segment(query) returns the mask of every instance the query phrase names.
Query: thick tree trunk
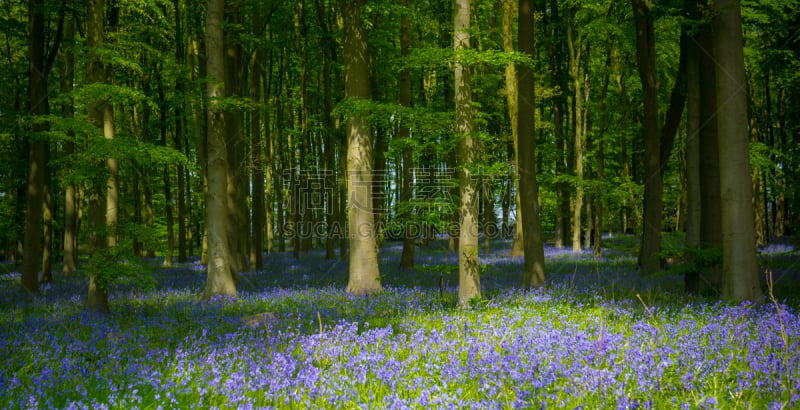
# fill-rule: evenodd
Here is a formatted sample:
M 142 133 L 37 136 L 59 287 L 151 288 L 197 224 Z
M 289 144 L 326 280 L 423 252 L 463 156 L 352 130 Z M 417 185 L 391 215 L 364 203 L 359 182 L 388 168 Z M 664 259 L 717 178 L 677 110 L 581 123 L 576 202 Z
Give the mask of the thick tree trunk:
M 700 47 L 700 88 L 701 110 L 699 138 L 700 152 L 700 185 L 701 199 L 700 246 L 705 247 L 722 247 L 722 224 L 720 211 L 722 206 L 720 192 L 720 173 L 717 122 L 718 109 L 715 87 L 716 82 L 714 53 L 711 35 L 711 27 L 707 25 L 702 25 L 698 33 L 698 40 L 696 44 Z M 710 288 L 718 292 L 721 281 L 721 266 L 710 266 L 700 279 L 701 290 Z
M 538 190 L 535 161 L 536 156 L 535 101 L 535 80 L 532 68 L 528 65 L 521 65 L 519 69 L 518 80 L 519 91 L 518 102 L 521 113 L 518 120 L 519 139 L 518 143 L 519 187 L 521 202 L 521 213 L 525 222 L 523 226 L 524 248 L 524 259 L 523 288 L 529 288 L 541 286 L 545 281 L 544 254 L 539 209 Z M 519 0 L 519 51 L 528 55 L 533 58 L 535 50 L 534 33 L 534 0 Z
M 355 294 L 369 294 L 382 291 L 377 261 L 378 249 L 376 244 L 372 203 L 372 146 L 370 126 L 363 113 L 356 113 L 349 119 L 347 159 L 348 180 L 350 252 L 349 278 L 347 292 Z M 361 15 L 365 0 L 342 1 L 345 28 L 344 51 L 345 77 L 345 97 L 357 100 L 369 100 L 371 96 L 369 77 L 369 59 L 366 34 Z
M 713 25 L 714 56 L 716 61 L 718 119 L 720 170 L 720 185 L 722 201 L 723 264 L 721 296 L 740 301 L 759 301 L 762 297 L 758 277 L 754 232 L 751 177 L 750 173 L 746 86 L 740 0 L 717 0 L 712 4 L 716 12 Z
M 225 79 L 225 70 L 223 50 L 223 33 L 222 28 L 223 20 L 224 0 L 207 0 L 206 33 L 207 74 L 213 78 L 207 85 L 207 94 L 209 98 L 209 108 L 207 112 L 208 166 L 208 194 L 206 199 L 207 209 L 206 217 L 208 234 L 209 261 L 207 271 L 207 280 L 203 295 L 204 300 L 216 295 L 236 296 L 235 283 L 230 268 L 227 234 L 228 230 L 227 205 L 227 155 L 224 111 L 218 105 L 217 99 L 225 95 L 221 80 Z
M 644 108 L 645 170 L 644 181 L 645 185 L 644 204 L 644 220 L 643 233 L 638 261 L 639 266 L 643 273 L 651 273 L 660 270 L 660 261 L 661 223 L 663 218 L 662 207 L 662 192 L 663 188 L 660 165 L 661 161 L 660 150 L 661 146 L 658 107 L 658 84 L 656 70 L 655 39 L 652 11 L 653 3 L 648 0 L 630 0 L 633 5 L 636 29 L 637 59 L 640 78 L 644 90 L 643 101 Z
M 458 175 L 460 191 L 460 230 L 458 246 L 459 264 L 459 305 L 466 305 L 473 299 L 482 297 L 480 282 L 480 269 L 478 253 L 477 198 L 478 200 L 477 185 L 471 169 L 476 159 L 476 148 L 477 142 L 471 134 L 473 129 L 472 118 L 472 104 L 471 85 L 469 69 L 457 58 L 454 77 L 456 129 L 458 136 Z M 459 52 L 470 48 L 470 0 L 456 0 L 454 16 L 454 46 L 457 57 Z
M 42 126 L 34 125 L 32 129 L 35 138 L 28 143 L 28 171 L 26 201 L 27 211 L 25 219 L 24 250 L 22 276 L 21 281 L 22 291 L 29 294 L 38 294 L 39 290 L 38 275 L 41 262 L 41 230 L 43 214 L 44 192 L 47 168 L 46 159 L 47 143 L 34 134 L 44 130 Z M 30 68 L 29 75 L 29 115 L 36 116 L 47 114 L 47 76 L 45 70 L 45 46 L 44 27 L 45 23 L 44 4 L 43 0 L 30 0 L 29 31 Z

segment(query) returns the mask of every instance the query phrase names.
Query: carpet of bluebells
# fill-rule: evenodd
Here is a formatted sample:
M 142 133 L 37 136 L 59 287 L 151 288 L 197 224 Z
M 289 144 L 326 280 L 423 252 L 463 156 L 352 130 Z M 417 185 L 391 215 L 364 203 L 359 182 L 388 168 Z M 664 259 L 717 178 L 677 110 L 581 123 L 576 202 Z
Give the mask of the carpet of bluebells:
M 19 274 L 11 273 L 0 277 L 0 408 L 126 409 L 131 408 L 409 408 L 671 408 L 800 408 L 800 321 L 797 288 L 800 255 L 788 244 L 761 250 L 762 275 L 773 274 L 775 297 L 760 304 L 738 304 L 684 294 L 682 277 L 671 270 L 644 278 L 636 272 L 634 257 L 624 251 L 607 251 L 604 258 L 546 248 L 548 284 L 533 291 L 520 291 L 521 259 L 508 257 L 509 242 L 499 242 L 481 256 L 484 299 L 463 307 L 456 307 L 457 257 L 436 244 L 417 249 L 417 269 L 399 270 L 400 246 L 389 242 L 380 252 L 382 293 L 367 298 L 345 294 L 347 263 L 327 260 L 316 250 L 296 261 L 290 253 L 267 255 L 264 270 L 241 274 L 238 299 L 197 300 L 205 279 L 204 267 L 196 263 L 156 270 L 156 284 L 151 290 L 119 285 L 110 291 L 111 315 L 101 316 L 85 311 L 86 276 L 58 274 L 37 299 L 30 301 L 19 294 Z

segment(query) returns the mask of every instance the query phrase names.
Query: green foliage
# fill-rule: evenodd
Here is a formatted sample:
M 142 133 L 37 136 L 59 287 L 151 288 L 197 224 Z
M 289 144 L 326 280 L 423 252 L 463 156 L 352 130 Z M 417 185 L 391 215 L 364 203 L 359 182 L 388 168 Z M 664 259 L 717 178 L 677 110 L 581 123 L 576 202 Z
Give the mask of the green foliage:
M 117 236 L 124 237 L 123 241 L 112 247 L 104 246 L 90 255 L 87 270 L 88 275 L 97 278 L 98 284 L 106 290 L 115 284 L 132 285 L 138 288 L 147 289 L 153 289 L 156 284 L 153 267 L 149 266 L 135 255 L 133 245 L 136 240 L 148 246 L 152 246 L 160 240 L 160 236 L 155 236 L 153 231 L 144 226 L 132 224 L 120 225 L 116 232 Z

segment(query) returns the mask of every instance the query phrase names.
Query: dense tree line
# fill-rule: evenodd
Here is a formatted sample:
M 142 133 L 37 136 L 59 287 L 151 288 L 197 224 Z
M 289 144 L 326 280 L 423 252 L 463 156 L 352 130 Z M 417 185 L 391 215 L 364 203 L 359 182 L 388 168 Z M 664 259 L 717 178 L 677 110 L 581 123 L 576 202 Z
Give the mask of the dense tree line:
M 523 286 L 538 286 L 545 282 L 542 242 L 601 254 L 604 230 L 641 235 L 640 268 L 646 274 L 663 268 L 662 231 L 686 231 L 687 259 L 721 248 L 722 260 L 687 273 L 687 287 L 694 292 L 710 287 L 738 300 L 760 298 L 754 252 L 772 237 L 793 234 L 800 226 L 796 142 L 799 9 L 796 1 L 682 1 L 616 0 L 390 1 L 108 0 L 8 0 L 0 3 L 3 67 L 0 71 L 0 150 L 6 159 L 0 167 L 0 246 L 4 259 L 22 262 L 22 290 L 37 294 L 40 280 L 49 281 L 54 260 L 68 273 L 84 269 L 90 280 L 89 306 L 107 310 L 107 287 L 122 276 L 136 276 L 135 258 L 160 257 L 165 265 L 200 254 L 209 271 L 204 297 L 235 294 L 239 272 L 263 267 L 263 254 L 291 250 L 297 258 L 319 245 L 328 258 L 350 258 L 350 293 L 381 291 L 376 255 L 384 239 L 403 240 L 402 267 L 414 267 L 414 248 L 445 234 L 460 260 L 460 302 L 480 296 L 479 238 L 513 234 L 512 255 L 525 256 Z

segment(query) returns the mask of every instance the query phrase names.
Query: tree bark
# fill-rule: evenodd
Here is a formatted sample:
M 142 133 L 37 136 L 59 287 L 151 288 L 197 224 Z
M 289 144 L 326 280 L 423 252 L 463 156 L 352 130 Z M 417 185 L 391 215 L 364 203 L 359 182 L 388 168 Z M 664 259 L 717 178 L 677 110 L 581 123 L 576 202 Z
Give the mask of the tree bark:
M 687 198 L 686 219 L 686 243 L 691 248 L 697 248 L 701 242 L 701 219 L 702 215 L 701 192 L 701 148 L 700 144 L 701 110 L 700 50 L 693 40 L 687 46 L 687 64 L 686 68 L 687 90 L 686 150 L 686 194 Z M 686 290 L 691 293 L 697 293 L 702 288 L 698 272 L 688 271 L 684 276 Z M 691 252 L 687 256 L 688 265 L 692 265 Z
M 75 272 L 78 266 L 77 241 L 77 214 L 76 189 L 75 185 L 70 183 L 65 186 L 64 219 L 64 239 L 63 272 L 68 273 Z M 61 89 L 64 95 L 70 95 L 73 89 L 75 62 L 72 47 L 74 43 L 75 27 L 75 20 L 71 12 L 65 22 L 64 40 L 67 46 L 63 53 L 63 67 Z M 64 142 L 64 154 L 67 159 L 66 169 L 71 169 L 71 158 L 75 151 L 75 145 L 73 141 L 69 140 Z M 62 107 L 62 115 L 68 119 L 74 117 L 73 101 L 70 97 Z
M 108 304 L 107 281 L 101 277 L 96 262 L 95 257 L 107 243 L 107 239 L 103 236 L 106 220 L 105 211 L 107 207 L 103 203 L 103 186 L 108 182 L 95 180 L 91 182 L 89 197 L 89 217 L 88 215 L 90 253 L 88 308 L 95 311 L 108 312 Z M 104 0 L 90 0 L 88 4 L 87 23 L 87 45 L 90 50 L 87 71 L 87 83 L 92 84 L 104 82 L 105 70 L 97 50 L 103 47 L 103 32 Z M 105 116 L 105 104 L 98 101 L 91 101 L 88 107 L 89 122 L 98 128 L 104 128 Z
M 700 47 L 700 85 L 701 111 L 699 140 L 700 150 L 700 175 L 701 203 L 700 239 L 700 247 L 722 247 L 721 195 L 720 190 L 720 171 L 718 141 L 717 120 L 718 110 L 716 92 L 715 60 L 712 40 L 711 27 L 707 24 L 701 26 L 698 33 L 698 40 L 696 44 Z M 710 266 L 700 279 L 701 290 L 710 288 L 718 292 L 721 281 L 721 266 Z
M 513 153 L 512 162 L 516 170 L 516 174 L 519 175 L 519 162 L 520 158 L 518 145 L 519 137 L 518 125 L 519 121 L 518 88 L 518 81 L 515 64 L 509 62 L 505 68 L 505 94 L 512 136 Z M 515 187 L 514 192 L 516 209 L 515 228 L 510 256 L 524 256 L 524 238 L 518 178 L 512 178 L 510 188 Z M 502 7 L 503 11 L 502 20 L 503 51 L 509 53 L 514 51 L 513 40 L 512 23 L 517 7 L 515 0 L 502 0 Z
M 213 78 L 207 85 L 207 93 L 209 100 L 207 115 L 208 163 L 207 167 L 208 177 L 207 213 L 206 217 L 208 233 L 209 262 L 207 269 L 207 280 L 203 295 L 204 300 L 216 295 L 237 296 L 235 284 L 230 268 L 227 234 L 228 230 L 227 205 L 227 156 L 225 122 L 225 116 L 217 100 L 225 94 L 221 80 L 225 79 L 225 70 L 223 50 L 223 33 L 222 29 L 224 10 L 224 0 L 206 0 L 207 13 L 206 18 L 206 34 L 207 74 Z
M 660 270 L 660 259 L 659 255 L 661 238 L 662 206 L 662 193 L 663 187 L 660 166 L 661 162 L 660 149 L 661 145 L 658 112 L 658 82 L 656 76 L 655 38 L 652 11 L 653 4 L 651 0 L 630 0 L 633 5 L 636 29 L 637 59 L 640 78 L 644 91 L 643 102 L 644 108 L 645 164 L 644 226 L 638 263 L 643 273 L 651 273 Z
M 407 269 L 414 267 L 415 239 L 412 218 L 413 183 L 414 171 L 413 143 L 410 139 L 411 133 L 407 123 L 404 121 L 400 123 L 399 138 L 403 141 L 402 158 L 402 178 L 401 209 L 398 213 L 403 224 L 403 247 L 400 266 Z M 404 107 L 411 107 L 411 85 L 410 70 L 406 67 L 401 71 L 399 81 L 399 103 Z M 404 13 L 401 17 L 400 46 L 402 58 L 408 56 L 410 47 L 409 34 L 410 30 L 408 16 Z M 409 0 L 401 0 L 402 6 L 408 8 Z
M 718 119 L 720 170 L 720 187 L 723 206 L 721 210 L 723 242 L 722 296 L 739 301 L 757 301 L 763 298 L 759 284 L 755 245 L 751 178 L 749 156 L 746 85 L 740 0 L 716 0 L 713 4 L 716 13 L 713 24 L 714 35 L 713 40 L 716 64 Z
M 576 185 L 575 198 L 573 210 L 572 245 L 573 252 L 579 252 L 581 248 L 581 220 L 584 196 L 584 171 L 583 167 L 584 155 L 584 144 L 582 107 L 583 103 L 580 69 L 582 33 L 578 30 L 576 39 L 574 22 L 570 22 L 567 31 L 567 39 L 569 51 L 569 71 L 573 82 L 574 90 L 573 105 L 574 139 L 575 171 Z
M 265 195 L 264 146 L 261 129 L 261 107 L 256 107 L 251 113 L 251 132 L 252 146 L 251 151 L 253 168 L 252 173 L 252 212 L 253 216 L 252 241 L 252 252 L 251 265 L 255 270 L 263 269 L 265 210 L 264 199 Z M 261 101 L 261 82 L 264 72 L 261 64 L 264 59 L 264 52 L 262 48 L 258 47 L 252 57 L 251 64 L 250 96 L 253 101 Z M 257 7 L 253 17 L 253 25 L 255 30 L 261 27 L 261 15 Z
M 518 75 L 518 103 L 521 114 L 518 118 L 518 129 L 519 133 L 518 148 L 519 184 L 521 211 L 525 223 L 523 227 L 524 247 L 524 261 L 523 288 L 541 287 L 545 281 L 544 254 L 539 211 L 538 188 L 536 176 L 536 167 L 535 160 L 536 156 L 535 99 L 535 80 L 533 70 L 529 65 L 524 64 L 519 66 Z M 534 33 L 534 0 L 519 0 L 519 51 L 533 58 L 535 50 Z
M 473 299 L 482 297 L 480 282 L 480 269 L 478 253 L 477 198 L 477 185 L 471 169 L 476 159 L 476 146 L 477 142 L 473 136 L 471 83 L 469 68 L 465 67 L 459 56 L 459 51 L 470 48 L 470 0 L 456 0 L 454 15 L 454 48 L 457 56 L 455 66 L 454 82 L 455 98 L 455 117 L 458 142 L 458 175 L 460 191 L 460 229 L 458 245 L 459 265 L 459 305 L 466 305 Z
M 32 131 L 35 135 L 28 145 L 28 170 L 26 200 L 26 210 L 21 287 L 23 292 L 34 295 L 39 293 L 39 280 L 38 276 L 41 262 L 41 233 L 44 199 L 44 192 L 47 170 L 46 157 L 47 143 L 35 134 L 45 130 L 41 125 L 32 125 Z M 45 23 L 44 4 L 43 0 L 29 0 L 29 50 L 30 54 L 29 87 L 29 115 L 38 116 L 47 114 L 47 75 L 45 69 L 45 44 L 44 27 Z
M 348 139 L 347 160 L 348 180 L 350 253 L 349 279 L 347 289 L 348 293 L 359 294 L 370 294 L 382 291 L 377 261 L 378 251 L 376 243 L 372 202 L 372 141 L 370 127 L 364 113 L 358 112 L 350 118 L 348 126 Z M 366 30 L 363 24 L 361 15 L 365 0 L 342 1 L 345 31 L 344 48 L 345 80 L 345 96 L 356 101 L 368 101 L 371 97 L 369 78 L 369 56 L 367 46 Z

